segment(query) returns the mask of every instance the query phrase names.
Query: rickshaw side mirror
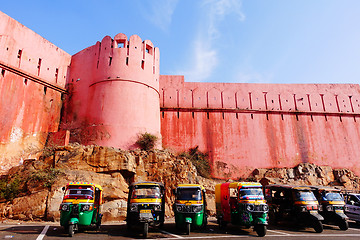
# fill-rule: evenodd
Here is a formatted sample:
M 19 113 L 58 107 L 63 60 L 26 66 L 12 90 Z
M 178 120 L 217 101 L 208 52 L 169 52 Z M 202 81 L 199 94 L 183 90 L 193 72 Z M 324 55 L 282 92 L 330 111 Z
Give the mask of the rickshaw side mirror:
M 62 191 L 65 191 L 65 187 L 62 187 Z

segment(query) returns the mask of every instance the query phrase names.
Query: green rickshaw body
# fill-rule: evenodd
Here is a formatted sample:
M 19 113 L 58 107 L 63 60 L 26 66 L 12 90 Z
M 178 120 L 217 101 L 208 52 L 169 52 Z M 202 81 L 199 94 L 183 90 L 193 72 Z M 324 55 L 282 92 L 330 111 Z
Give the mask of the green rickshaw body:
M 224 229 L 228 223 L 239 226 L 249 227 L 254 226 L 254 229 L 259 236 L 266 236 L 266 227 L 268 224 L 267 219 L 268 209 L 269 209 L 264 198 L 261 184 L 254 182 L 226 182 L 228 183 L 216 184 L 215 189 L 216 213 L 217 219 L 220 229 Z
M 143 230 L 143 235 L 146 239 L 148 232 L 149 226 L 154 227 L 162 227 L 164 223 L 165 219 L 165 189 L 163 184 L 158 182 L 138 182 L 132 183 L 129 187 L 128 201 L 127 208 L 127 215 L 126 217 L 127 227 L 130 231 L 134 227 L 138 227 L 142 226 Z
M 174 192 L 175 194 L 175 202 L 173 206 L 176 224 L 177 228 L 184 228 L 191 227 L 186 225 L 190 224 L 194 228 L 202 228 L 207 226 L 206 198 L 205 189 L 201 185 L 195 184 L 182 184 L 178 185 Z
M 98 185 L 92 183 L 84 182 L 71 182 L 64 188 L 65 192 L 64 197 L 59 209 L 60 211 L 60 225 L 69 231 L 69 235 L 72 236 L 79 226 L 88 226 L 95 225 L 100 228 L 102 215 L 100 212 L 100 208 L 102 200 L 102 188 Z

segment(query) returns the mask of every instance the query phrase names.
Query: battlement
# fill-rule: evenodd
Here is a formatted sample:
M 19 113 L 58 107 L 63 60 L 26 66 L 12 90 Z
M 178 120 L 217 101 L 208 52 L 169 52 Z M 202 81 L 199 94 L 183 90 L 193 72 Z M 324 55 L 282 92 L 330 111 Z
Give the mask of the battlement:
M 188 111 L 203 110 L 207 110 L 233 112 L 243 112 L 248 110 L 249 113 L 262 112 L 268 112 L 306 114 L 340 114 L 355 114 L 360 115 L 360 86 L 353 84 L 273 84 L 219 83 L 194 83 L 186 82 L 177 76 L 161 76 L 161 94 L 160 106 L 163 108 L 171 108 L 188 109 Z
M 136 35 L 132 35 L 129 40 L 126 35 L 122 33 L 118 33 L 113 39 L 109 36 L 105 36 L 101 42 L 97 42 L 96 44 L 81 51 L 72 57 L 70 83 L 75 83 L 81 80 L 86 81 L 88 86 L 89 86 L 106 81 L 134 81 L 149 86 L 158 92 L 159 80 L 159 49 L 155 47 L 150 40 L 146 40 L 142 41 L 140 37 Z

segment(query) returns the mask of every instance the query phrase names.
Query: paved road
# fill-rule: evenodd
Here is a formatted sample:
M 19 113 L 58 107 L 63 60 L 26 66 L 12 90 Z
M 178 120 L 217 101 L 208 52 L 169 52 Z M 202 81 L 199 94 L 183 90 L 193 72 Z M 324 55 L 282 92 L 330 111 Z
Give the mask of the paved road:
M 341 231 L 335 226 L 325 225 L 323 233 L 319 234 L 314 232 L 313 228 L 296 228 L 290 225 L 273 226 L 269 226 L 266 236 L 260 239 L 278 240 L 307 239 L 319 239 L 334 240 L 345 239 L 349 240 L 356 239 L 360 239 L 360 226 L 350 222 L 350 228 L 346 231 Z M 206 230 L 202 231 L 193 231 L 190 236 L 185 235 L 175 229 L 175 224 L 171 221 L 165 223 L 163 230 L 150 229 L 149 238 L 160 238 L 168 240 L 173 239 L 227 239 L 232 240 L 257 238 L 256 233 L 251 229 L 240 229 L 229 225 L 226 232 L 220 231 L 215 221 L 211 219 Z M 55 223 L 30 223 L 14 224 L 4 223 L 0 225 L 0 239 L 53 240 L 68 238 L 67 234 L 62 231 L 64 230 Z M 102 226 L 99 232 L 89 229 L 76 233 L 72 239 L 85 239 L 89 240 L 96 239 L 141 239 L 140 230 L 127 231 L 126 226 L 122 223 L 107 223 Z

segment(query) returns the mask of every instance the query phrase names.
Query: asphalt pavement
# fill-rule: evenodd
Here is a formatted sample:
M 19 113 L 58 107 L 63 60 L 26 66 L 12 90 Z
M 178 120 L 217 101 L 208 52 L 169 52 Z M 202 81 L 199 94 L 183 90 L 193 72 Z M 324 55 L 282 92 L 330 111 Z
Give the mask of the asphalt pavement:
M 197 239 L 244 239 L 259 238 L 256 233 L 252 228 L 240 228 L 236 226 L 228 225 L 226 231 L 221 231 L 218 226 L 215 218 L 211 218 L 206 229 L 202 230 L 193 230 L 190 235 L 186 235 L 182 232 L 176 229 L 173 219 L 168 219 L 165 223 L 163 229 L 150 228 L 148 239 Z M 324 225 L 324 231 L 316 234 L 313 228 L 297 227 L 292 224 L 285 224 L 273 226 L 268 226 L 267 235 L 261 239 L 281 240 L 294 239 L 318 239 L 335 240 L 344 239 L 349 240 L 356 239 L 360 239 L 360 225 L 350 222 L 350 226 L 348 230 L 344 231 L 340 230 L 337 226 L 328 225 Z M 4 222 L 0 224 L 0 239 L 50 240 L 65 239 L 70 238 L 64 230 L 58 223 L 48 222 Z M 136 227 L 128 231 L 124 222 L 110 222 L 102 225 L 100 231 L 95 230 L 90 228 L 82 229 L 73 236 L 72 239 L 84 239 L 88 240 L 97 239 L 142 239 L 141 229 Z

